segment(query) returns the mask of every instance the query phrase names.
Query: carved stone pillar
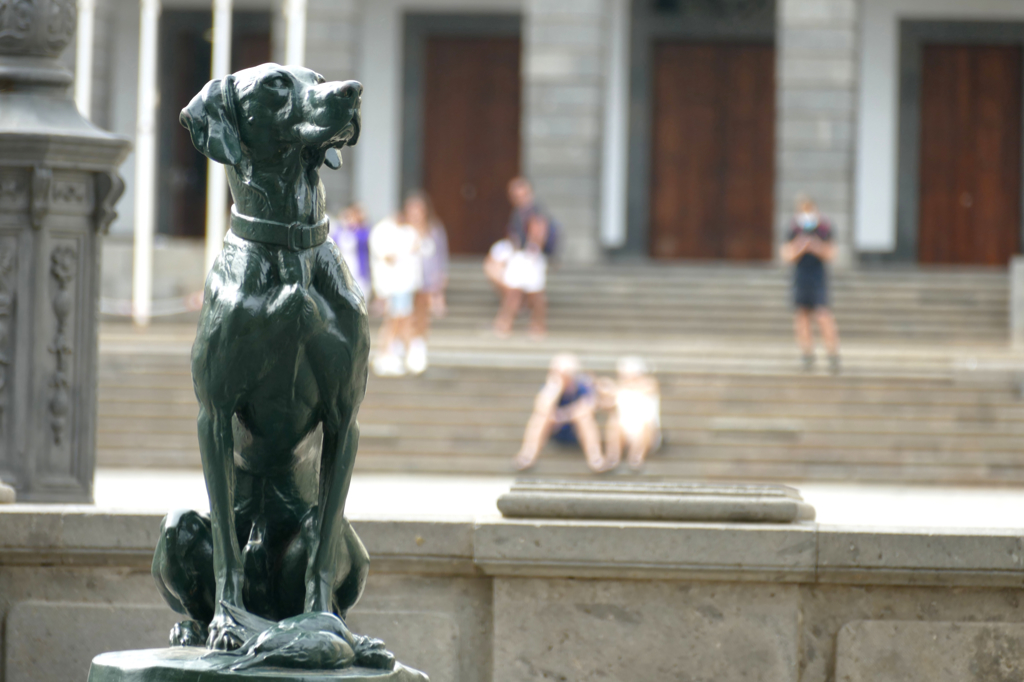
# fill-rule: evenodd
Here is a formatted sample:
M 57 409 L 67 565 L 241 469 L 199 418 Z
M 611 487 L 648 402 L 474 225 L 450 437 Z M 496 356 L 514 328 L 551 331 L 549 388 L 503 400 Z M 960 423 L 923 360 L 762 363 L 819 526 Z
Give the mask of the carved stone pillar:
M 95 457 L 97 333 L 100 254 L 100 237 L 114 217 L 113 206 L 125 186 L 115 171 L 131 147 L 127 139 L 96 129 L 78 113 L 69 90 L 73 76 L 56 61 L 76 33 L 76 0 L 0 0 L 0 478 L 14 486 L 20 501 L 91 502 Z

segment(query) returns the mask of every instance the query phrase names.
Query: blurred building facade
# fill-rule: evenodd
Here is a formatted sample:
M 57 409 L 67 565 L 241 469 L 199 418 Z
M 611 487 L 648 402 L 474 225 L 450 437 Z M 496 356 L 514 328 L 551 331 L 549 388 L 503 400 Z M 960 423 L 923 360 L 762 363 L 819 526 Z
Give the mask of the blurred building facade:
M 330 79 L 359 78 L 364 84 L 362 137 L 357 147 L 345 151 L 342 170 L 322 172 L 331 210 L 359 200 L 375 220 L 393 211 L 406 191 L 420 186 L 432 194 L 455 253 L 480 254 L 502 233 L 509 208 L 503 192 L 509 178 L 525 173 L 564 229 L 563 259 L 596 263 L 605 258 L 772 260 L 787 229 L 794 196 L 802 192 L 813 197 L 835 225 L 842 264 L 870 261 L 1004 266 L 1021 245 L 1024 4 L 1016 0 L 307 0 L 304 63 Z M 155 231 L 177 241 L 178 257 L 202 246 L 205 223 L 205 165 L 177 122 L 177 112 L 209 78 L 211 7 L 192 0 L 163 0 L 159 24 Z M 91 119 L 102 127 L 129 135 L 136 131 L 140 4 L 135 0 L 97 0 L 91 72 Z M 287 10 L 274 0 L 237 0 L 233 14 L 232 69 L 284 57 Z M 136 224 L 130 186 L 112 231 L 127 249 Z M 118 266 L 108 269 L 108 292 L 131 278 Z M 131 184 L 134 158 L 122 171 Z

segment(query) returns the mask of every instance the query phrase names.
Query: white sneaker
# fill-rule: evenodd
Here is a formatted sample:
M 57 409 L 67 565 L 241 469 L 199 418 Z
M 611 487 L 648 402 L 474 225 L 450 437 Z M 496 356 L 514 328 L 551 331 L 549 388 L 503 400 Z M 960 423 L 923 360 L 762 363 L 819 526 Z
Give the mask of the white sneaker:
M 399 357 L 389 354 L 383 354 L 376 357 L 372 363 L 372 367 L 375 374 L 380 377 L 392 377 L 403 376 L 406 372 L 402 362 Z
M 412 340 L 409 345 L 409 351 L 406 357 L 405 364 L 409 372 L 415 375 L 421 374 L 426 370 L 428 365 L 427 354 L 427 347 L 424 339 L 419 337 Z

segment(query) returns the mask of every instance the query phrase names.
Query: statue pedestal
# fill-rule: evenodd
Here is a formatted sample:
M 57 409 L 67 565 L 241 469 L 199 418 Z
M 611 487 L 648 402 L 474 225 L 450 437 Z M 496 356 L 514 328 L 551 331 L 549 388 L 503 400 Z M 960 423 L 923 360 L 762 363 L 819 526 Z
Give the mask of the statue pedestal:
M 200 647 L 176 647 L 164 649 L 149 649 L 106 653 L 98 656 L 92 662 L 88 682 L 244 682 L 249 680 L 262 682 L 430 682 L 425 674 L 396 663 L 394 670 L 388 671 L 354 667 L 341 670 L 317 671 L 277 668 L 259 668 L 236 672 L 226 669 L 225 662 L 235 658 L 229 654 L 219 654 Z

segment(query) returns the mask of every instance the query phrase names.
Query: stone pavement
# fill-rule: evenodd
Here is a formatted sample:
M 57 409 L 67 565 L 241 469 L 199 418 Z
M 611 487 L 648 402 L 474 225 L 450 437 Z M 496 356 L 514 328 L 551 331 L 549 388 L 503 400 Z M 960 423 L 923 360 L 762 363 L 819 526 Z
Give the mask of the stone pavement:
M 794 484 L 817 512 L 817 521 L 822 524 L 874 527 L 1018 528 L 1024 525 L 1024 490 L 1006 488 L 905 486 L 899 485 L 829 484 Z M 463 476 L 418 474 L 355 474 L 349 497 L 346 512 L 352 519 L 464 519 L 498 515 L 496 499 L 509 489 L 514 479 L 510 477 Z M 207 510 L 208 506 L 201 472 L 184 470 L 99 469 L 96 476 L 95 495 L 97 506 L 111 510 L 159 512 L 179 507 Z

